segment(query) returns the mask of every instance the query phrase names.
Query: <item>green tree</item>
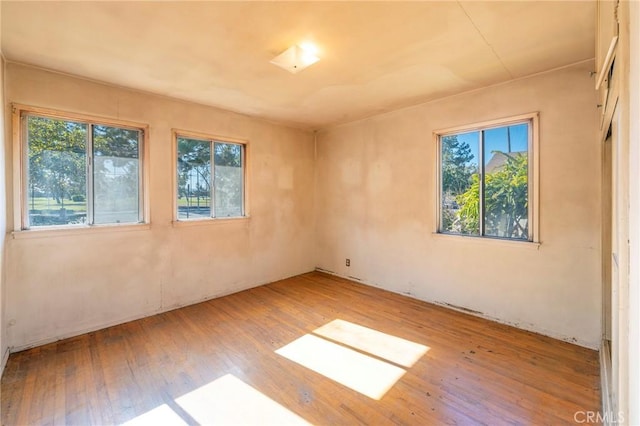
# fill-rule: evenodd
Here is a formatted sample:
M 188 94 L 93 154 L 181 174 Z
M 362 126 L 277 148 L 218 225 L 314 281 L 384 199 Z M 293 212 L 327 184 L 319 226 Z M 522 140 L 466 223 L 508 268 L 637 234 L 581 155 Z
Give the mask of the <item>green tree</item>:
M 442 188 L 444 193 L 453 194 L 459 194 L 467 189 L 469 185 L 471 176 L 476 172 L 477 166 L 470 163 L 474 158 L 468 143 L 458 141 L 457 135 L 451 135 L 442 137 Z
M 528 239 L 528 156 L 524 154 L 512 154 L 501 152 L 495 152 L 494 154 L 504 155 L 506 159 L 505 164 L 491 172 L 486 174 L 484 185 L 485 234 L 511 238 Z M 458 196 L 457 201 L 461 207 L 458 213 L 458 222 L 461 233 L 479 233 L 479 205 L 480 183 L 478 176 L 474 175 L 472 179 L 472 183 L 468 190 Z
M 442 226 L 444 230 L 456 232 L 464 232 L 460 227 L 457 213 L 458 209 L 457 197 L 466 191 L 472 183 L 472 177 L 477 174 L 477 165 L 472 162 L 475 158 L 468 143 L 459 141 L 457 135 L 443 136 L 441 143 L 442 185 Z
M 54 198 L 64 209 L 64 199 L 77 194 L 86 194 L 86 150 L 87 128 L 85 124 L 43 117 L 29 116 L 27 120 L 28 134 L 28 154 L 29 170 L 28 174 L 29 188 L 33 199 L 36 194 Z
M 233 167 L 241 167 L 241 145 L 237 144 L 223 143 L 215 143 L 215 164 L 218 165 Z
M 457 219 L 454 223 L 457 227 L 457 232 L 464 234 L 470 234 L 479 235 L 479 203 L 480 183 L 479 174 L 474 174 L 471 178 L 471 184 L 466 191 L 460 194 L 456 198 L 456 200 L 460 206 Z
M 178 138 L 178 197 L 185 197 L 195 195 L 201 196 L 210 194 L 211 184 L 211 142 L 198 140 L 182 138 Z M 198 183 L 197 188 L 189 188 L 190 177 L 194 172 Z
M 94 156 L 102 156 L 126 158 L 139 158 L 139 131 L 135 130 L 108 126 L 96 125 L 93 128 L 93 146 Z

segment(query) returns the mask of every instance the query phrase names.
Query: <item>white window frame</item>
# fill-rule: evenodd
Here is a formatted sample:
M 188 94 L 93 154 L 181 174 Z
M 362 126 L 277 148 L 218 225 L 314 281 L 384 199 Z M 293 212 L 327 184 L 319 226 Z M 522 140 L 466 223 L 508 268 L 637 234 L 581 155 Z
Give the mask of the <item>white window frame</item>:
M 192 225 L 212 223 L 218 223 L 238 221 L 244 221 L 250 219 L 249 208 L 249 188 L 250 184 L 249 173 L 249 141 L 232 137 L 214 135 L 205 133 L 176 129 L 172 129 L 172 188 L 173 210 L 173 225 Z M 211 145 L 211 152 L 212 158 L 211 162 L 212 190 L 210 204 L 211 202 L 211 217 L 189 218 L 190 219 L 179 218 L 178 209 L 178 138 L 190 138 L 209 142 Z M 213 188 L 214 162 L 213 157 L 214 153 L 213 146 L 215 142 L 241 145 L 243 186 L 242 191 L 242 215 L 229 217 L 215 217 L 215 192 Z
M 48 231 L 60 232 L 73 230 L 141 227 L 146 227 L 149 222 L 149 202 L 148 198 L 149 178 L 149 168 L 147 164 L 149 144 L 148 139 L 148 125 L 135 122 L 107 118 L 46 108 L 23 105 L 13 103 L 12 110 L 13 167 L 14 190 L 13 199 L 14 221 L 14 236 L 23 233 L 27 234 L 35 232 L 44 234 Z M 75 224 L 29 227 L 28 191 L 26 187 L 28 183 L 28 156 L 26 121 L 26 116 L 34 116 L 69 121 L 86 124 L 90 127 L 94 125 L 103 125 L 135 130 L 140 132 L 139 165 L 139 223 Z M 87 190 L 87 215 L 91 214 L 93 192 L 91 185 L 91 177 L 88 175 Z M 87 162 L 91 156 L 87 152 Z M 86 149 L 91 149 L 89 144 Z
M 518 243 L 540 243 L 539 212 L 539 112 L 533 112 L 510 117 L 486 121 L 433 131 L 436 151 L 436 172 L 437 192 L 435 234 L 455 237 L 472 238 L 487 240 L 495 240 Z M 529 232 L 527 240 L 484 235 L 472 235 L 447 232 L 442 232 L 442 158 L 441 139 L 445 136 L 471 132 L 488 130 L 523 123 L 529 123 L 528 156 L 529 160 L 528 181 L 528 210 Z M 482 162 L 482 147 L 479 148 L 479 162 Z M 484 181 L 483 168 L 479 169 L 481 180 Z M 482 216 L 482 196 L 480 201 L 481 212 L 478 216 Z

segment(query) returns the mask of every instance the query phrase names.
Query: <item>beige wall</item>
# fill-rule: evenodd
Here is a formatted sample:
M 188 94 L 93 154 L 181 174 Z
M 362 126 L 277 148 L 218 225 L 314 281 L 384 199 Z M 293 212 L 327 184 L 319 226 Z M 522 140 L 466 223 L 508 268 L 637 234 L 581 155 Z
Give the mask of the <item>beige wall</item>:
M 620 147 L 621 161 L 614 169 L 619 177 L 614 193 L 618 194 L 622 208 L 618 215 L 619 226 L 613 228 L 614 238 L 620 244 L 619 268 L 621 277 L 613 282 L 613 294 L 619 310 L 613 314 L 614 333 L 612 339 L 612 364 L 614 411 L 623 424 L 640 425 L 640 264 L 639 260 L 640 248 L 640 66 L 640 5 L 633 1 L 624 1 L 619 4 L 617 16 L 620 26 L 620 36 L 616 52 L 616 64 L 614 76 L 620 83 L 614 95 L 619 97 L 613 123 L 614 128 L 618 130 L 617 141 Z
M 6 333 L 6 326 L 5 316 L 6 312 L 5 281 L 5 251 L 7 224 L 6 204 L 7 194 L 7 186 L 5 160 L 5 150 L 0 150 L 0 376 L 2 372 L 8 357 L 8 345 Z M 0 103 L 4 98 L 4 60 L 0 54 Z M 4 147 L 5 133 L 5 126 L 4 115 L 0 114 L 0 144 Z
M 590 62 L 425 104 L 322 131 L 318 134 L 316 172 L 316 259 L 318 267 L 393 291 L 436 303 L 453 305 L 477 311 L 483 316 L 597 349 L 601 340 L 600 177 L 601 162 L 596 123 L 596 97 L 589 74 L 594 65 Z M 434 130 L 515 115 L 540 111 L 540 246 L 463 238 L 432 235 L 436 228 L 436 148 L 433 137 Z M 351 267 L 345 267 L 345 258 L 351 258 Z
M 629 51 L 624 53 L 629 56 L 630 67 L 628 83 L 629 103 L 629 112 L 630 172 L 630 234 L 629 238 L 631 247 L 630 256 L 629 323 L 629 336 L 628 353 L 629 367 L 627 371 L 621 373 L 629 376 L 629 385 L 628 396 L 629 403 L 628 424 L 640 424 L 640 52 L 640 2 L 629 2 Z
M 410 108 L 319 132 L 315 164 L 312 134 L 220 110 L 100 84 L 15 64 L 7 64 L 6 101 L 147 123 L 150 127 L 150 193 L 152 224 L 150 229 L 13 239 L 8 242 L 6 294 L 9 345 L 17 349 L 113 324 L 308 271 L 315 266 L 421 299 L 476 310 L 484 316 L 595 348 L 600 342 L 600 152 L 596 137 L 596 101 L 588 63 Z M 433 130 L 534 111 L 540 111 L 540 201 L 541 247 L 435 236 L 435 150 Z M 250 140 L 251 220 L 180 228 L 172 225 L 171 158 L 171 127 Z M 346 256 L 353 262 L 350 268 L 343 266 Z
M 7 184 L 5 170 L 5 150 L 0 149 L 0 377 L 8 357 L 8 344 L 6 336 L 5 317 L 6 308 L 5 285 L 5 265 L 4 261 L 5 255 L 5 238 L 7 226 L 6 208 Z M 4 58 L 0 47 L 0 103 L 4 106 Z M 4 124 L 4 115 L 0 113 L 0 146 L 4 146 L 5 125 Z M 1 15 L 2 5 L 0 1 L 0 27 L 2 22 Z M 1 36 L 0 38 L 0 45 L 1 47 Z
M 312 134 L 212 108 L 95 83 L 80 79 L 9 63 L 6 70 L 6 110 L 9 115 L 11 102 L 145 123 L 149 125 L 150 157 L 150 194 L 151 225 L 149 229 L 131 231 L 85 232 L 79 234 L 22 238 L 26 233 L 9 240 L 7 248 L 7 327 L 9 345 L 15 350 L 206 299 L 313 270 L 313 208 L 314 144 Z M 181 129 L 248 140 L 250 145 L 249 171 L 251 219 L 247 220 L 210 223 L 205 225 L 176 227 L 172 225 L 172 171 L 171 128 Z
M 630 144 L 630 237 L 631 245 L 630 260 L 631 258 L 629 301 L 629 341 L 628 348 L 629 370 L 623 373 L 629 376 L 629 407 L 628 424 L 640 424 L 640 52 L 640 2 L 629 2 L 629 31 L 630 35 L 629 50 L 626 54 L 630 56 L 630 68 L 628 84 L 628 89 L 630 96 L 629 112 L 630 120 L 629 138 Z

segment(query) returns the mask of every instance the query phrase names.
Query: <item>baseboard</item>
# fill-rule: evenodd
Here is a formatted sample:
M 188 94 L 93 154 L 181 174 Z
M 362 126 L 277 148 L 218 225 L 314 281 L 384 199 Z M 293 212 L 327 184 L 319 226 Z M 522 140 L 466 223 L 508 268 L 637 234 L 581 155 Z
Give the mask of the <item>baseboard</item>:
M 6 356 L 10 353 L 14 353 L 77 336 L 145 318 L 171 311 L 196 304 L 223 297 L 286 279 L 313 271 L 313 270 L 305 272 L 299 273 L 278 278 L 272 278 L 263 283 L 244 285 L 237 288 L 224 290 L 213 295 L 204 297 L 199 299 L 176 304 L 164 305 L 157 309 L 131 316 L 81 327 L 55 336 L 43 338 L 19 345 L 14 345 L 8 348 Z
M 9 357 L 10 351 L 10 350 L 8 346 L 2 354 L 2 357 L 0 361 L 0 378 L 2 378 L 3 373 L 7 363 Z
M 391 290 L 382 285 L 371 282 L 352 276 L 347 276 L 328 270 L 316 266 L 316 271 L 321 272 L 338 277 L 381 289 L 407 297 L 415 299 L 452 310 L 516 328 L 562 341 L 597 351 L 599 348 L 599 343 L 584 341 L 571 336 L 567 336 L 556 333 L 550 330 L 543 330 L 537 327 L 533 324 L 518 322 L 514 322 L 495 317 L 467 308 L 440 301 L 421 298 L 409 293 Z
M 602 412 L 606 414 L 615 413 L 614 409 L 612 389 L 612 379 L 611 375 L 612 371 L 611 354 L 611 348 L 608 340 L 603 340 L 599 351 L 600 359 L 601 396 Z M 602 418 L 603 426 L 614 425 L 614 416 L 604 415 Z

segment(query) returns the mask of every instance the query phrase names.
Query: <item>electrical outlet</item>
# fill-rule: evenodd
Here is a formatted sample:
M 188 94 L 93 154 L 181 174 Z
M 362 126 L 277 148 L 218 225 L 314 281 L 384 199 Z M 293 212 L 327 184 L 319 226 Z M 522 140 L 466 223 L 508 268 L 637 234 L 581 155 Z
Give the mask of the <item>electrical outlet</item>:
M 350 260 L 351 259 L 347 258 L 345 263 L 347 267 L 350 267 Z

